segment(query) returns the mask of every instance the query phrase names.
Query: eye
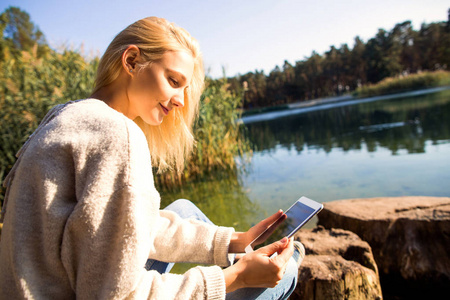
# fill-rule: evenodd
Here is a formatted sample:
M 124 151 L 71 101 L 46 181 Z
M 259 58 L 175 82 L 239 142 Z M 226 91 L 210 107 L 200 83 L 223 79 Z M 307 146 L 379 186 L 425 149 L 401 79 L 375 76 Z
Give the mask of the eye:
M 175 79 L 173 77 L 169 77 L 169 80 L 174 87 L 178 87 L 179 86 L 179 82 Z

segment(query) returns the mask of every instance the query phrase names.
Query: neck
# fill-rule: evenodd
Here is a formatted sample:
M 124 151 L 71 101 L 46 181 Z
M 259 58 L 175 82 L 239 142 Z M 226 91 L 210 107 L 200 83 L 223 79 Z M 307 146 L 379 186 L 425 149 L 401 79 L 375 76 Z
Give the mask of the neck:
M 109 106 L 119 112 L 120 112 L 129 118 L 133 120 L 134 117 L 131 111 L 127 95 L 125 89 L 120 88 L 120 85 L 114 82 L 106 86 L 105 86 L 94 92 L 90 97 L 100 100 L 104 102 Z

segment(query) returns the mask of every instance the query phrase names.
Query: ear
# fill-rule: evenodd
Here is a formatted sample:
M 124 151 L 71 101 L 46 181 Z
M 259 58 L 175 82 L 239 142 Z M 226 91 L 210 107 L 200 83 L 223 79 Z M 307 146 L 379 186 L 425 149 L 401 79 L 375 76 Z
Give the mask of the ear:
M 131 76 L 133 76 L 133 72 L 136 72 L 136 66 L 139 60 L 140 56 L 140 52 L 139 48 L 135 45 L 131 45 L 123 52 L 122 57 L 122 65 L 124 69 L 125 72 Z

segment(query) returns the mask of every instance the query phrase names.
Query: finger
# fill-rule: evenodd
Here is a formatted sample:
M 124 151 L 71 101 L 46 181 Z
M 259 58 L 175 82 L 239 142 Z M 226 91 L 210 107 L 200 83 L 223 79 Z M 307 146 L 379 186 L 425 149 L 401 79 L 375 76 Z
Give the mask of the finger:
M 287 261 L 286 262 L 283 266 L 282 271 L 281 269 L 281 274 L 284 276 L 285 273 L 289 263 L 289 260 Z
M 293 255 L 294 249 L 293 243 L 293 239 L 291 238 L 292 239 L 288 239 L 288 243 L 286 243 L 284 248 L 280 249 L 282 251 L 278 251 L 278 254 L 274 259 L 282 263 L 283 263 L 283 265 L 287 263 L 292 255 Z
M 284 212 L 280 209 L 279 211 L 267 218 L 261 221 L 259 224 L 266 227 L 270 226 L 272 224 L 277 221 L 280 217 L 284 215 Z
M 282 250 L 289 244 L 289 239 L 285 237 L 283 239 L 256 250 L 270 256 L 276 252 L 281 252 L 282 254 Z

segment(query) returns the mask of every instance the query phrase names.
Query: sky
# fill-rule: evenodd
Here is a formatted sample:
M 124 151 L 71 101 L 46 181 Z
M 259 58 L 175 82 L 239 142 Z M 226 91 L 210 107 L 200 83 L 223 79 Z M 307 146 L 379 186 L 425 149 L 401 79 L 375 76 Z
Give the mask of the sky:
M 220 77 L 224 74 L 229 77 L 256 71 L 264 71 L 267 76 L 277 65 L 281 67 L 285 60 L 294 65 L 296 61 L 300 61 L 310 56 L 313 51 L 322 54 L 335 45 L 338 49 L 343 43 L 353 48 L 355 36 L 359 36 L 365 43 L 381 29 L 390 30 L 397 24 L 410 19 L 415 30 L 419 30 L 422 23 L 447 21 L 450 4 L 448 0 L 309 0 L 192 0 L 188 1 L 174 0 L 41 0 L 0 0 L 0 13 L 10 6 L 16 6 L 30 14 L 32 22 L 39 27 L 52 47 L 56 49 L 66 46 L 81 52 L 88 57 L 101 56 L 114 36 L 127 26 L 137 20 L 150 16 L 162 17 L 184 28 L 199 41 L 207 74 L 214 78 Z

